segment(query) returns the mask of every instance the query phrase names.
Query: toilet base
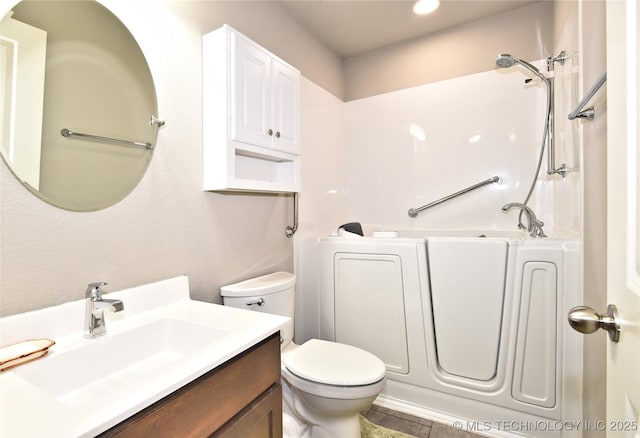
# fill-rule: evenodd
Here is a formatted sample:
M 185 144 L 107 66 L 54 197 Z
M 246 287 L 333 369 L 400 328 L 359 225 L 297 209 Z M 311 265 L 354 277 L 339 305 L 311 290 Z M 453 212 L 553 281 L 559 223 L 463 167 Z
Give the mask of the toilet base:
M 352 416 L 333 420 L 331 424 L 319 425 L 311 425 L 310 438 L 334 438 L 338 437 L 347 438 L 361 438 L 359 415 Z
M 302 422 L 291 410 L 283 399 L 283 438 L 310 438 L 310 428 L 308 424 Z
M 296 389 L 291 387 L 285 379 L 281 379 L 283 394 L 283 408 L 284 438 L 360 438 L 360 427 L 359 410 L 352 412 L 347 415 L 321 415 L 305 403 L 303 397 L 296 393 Z M 375 397 L 370 399 L 372 403 Z

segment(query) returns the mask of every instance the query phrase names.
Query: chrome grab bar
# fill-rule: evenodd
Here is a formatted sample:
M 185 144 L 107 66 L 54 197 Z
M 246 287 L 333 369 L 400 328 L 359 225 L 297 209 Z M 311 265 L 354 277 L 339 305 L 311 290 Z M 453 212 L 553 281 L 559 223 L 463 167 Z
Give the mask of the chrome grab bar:
M 442 198 L 438 200 L 417 208 L 413 208 L 408 210 L 408 215 L 411 217 L 415 217 L 422 211 L 463 194 L 478 188 L 492 183 L 496 183 L 500 181 L 500 176 L 493 176 L 493 177 L 473 185 L 464 189 Z
M 148 150 L 152 150 L 154 146 L 152 144 L 119 139 L 88 134 L 81 133 L 72 131 L 64 127 L 60 132 L 63 137 L 69 137 L 73 136 L 82 137 L 103 141 L 118 143 L 135 146 L 143 147 Z
M 571 120 L 578 118 L 585 118 L 589 120 L 593 120 L 595 113 L 593 106 L 583 109 L 584 107 L 606 81 L 607 77 L 607 72 L 605 71 L 596 81 L 576 107 L 568 116 L 568 119 Z

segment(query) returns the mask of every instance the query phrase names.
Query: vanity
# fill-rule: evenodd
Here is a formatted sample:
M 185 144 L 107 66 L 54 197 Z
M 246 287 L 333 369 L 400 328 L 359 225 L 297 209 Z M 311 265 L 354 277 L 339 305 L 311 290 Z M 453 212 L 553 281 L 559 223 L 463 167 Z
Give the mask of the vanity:
M 21 314 L 0 318 L 0 345 L 4 346 L 27 339 L 50 338 L 57 342 L 43 358 L 0 372 L 0 436 L 126 437 L 131 436 L 216 436 L 223 437 L 252 436 L 269 437 L 282 435 L 282 416 L 279 331 L 289 318 L 190 300 L 187 276 L 182 276 L 105 295 L 124 302 L 124 311 L 106 315 L 107 334 L 90 340 L 83 336 L 85 299 Z
M 183 436 L 200 436 L 233 437 L 246 436 L 277 437 L 282 436 L 282 408 L 280 378 L 279 334 L 273 335 L 156 403 L 103 433 L 98 437 Z

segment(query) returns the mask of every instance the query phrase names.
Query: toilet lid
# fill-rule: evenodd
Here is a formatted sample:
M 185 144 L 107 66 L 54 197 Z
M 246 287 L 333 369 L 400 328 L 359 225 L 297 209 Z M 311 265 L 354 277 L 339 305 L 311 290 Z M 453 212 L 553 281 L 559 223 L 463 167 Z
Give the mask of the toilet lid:
M 281 359 L 288 370 L 299 377 L 315 382 L 333 385 L 346 386 L 367 385 L 381 380 L 385 375 L 386 370 L 383 362 L 373 354 L 359 348 L 334 342 L 311 339 Z

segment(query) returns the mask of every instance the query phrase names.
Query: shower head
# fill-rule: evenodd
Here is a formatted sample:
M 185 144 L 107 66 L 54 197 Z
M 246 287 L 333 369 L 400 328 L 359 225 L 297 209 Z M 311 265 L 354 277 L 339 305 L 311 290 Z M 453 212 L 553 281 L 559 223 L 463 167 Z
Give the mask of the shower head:
M 536 67 L 529 63 L 525 61 L 519 59 L 509 54 L 499 54 L 496 60 L 496 65 L 501 68 L 508 68 L 513 66 L 518 63 L 530 71 L 543 81 L 547 82 L 548 80 Z
M 509 54 L 500 54 L 496 59 L 496 65 L 499 67 L 504 68 L 508 68 L 513 66 L 517 61 L 518 60 Z

